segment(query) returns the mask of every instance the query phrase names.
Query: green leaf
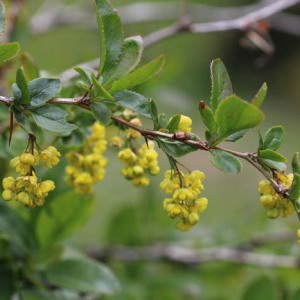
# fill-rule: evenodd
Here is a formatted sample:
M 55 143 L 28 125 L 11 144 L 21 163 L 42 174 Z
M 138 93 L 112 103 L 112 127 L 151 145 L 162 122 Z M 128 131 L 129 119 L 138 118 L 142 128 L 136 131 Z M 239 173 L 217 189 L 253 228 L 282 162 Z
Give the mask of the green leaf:
M 300 168 L 298 160 L 298 152 L 296 152 L 293 157 L 292 162 L 292 167 L 293 173 L 295 173 L 300 174 Z
M 264 146 L 264 144 L 262 136 L 260 131 L 258 128 L 257 132 L 258 130 L 259 140 L 259 145 L 258 150 L 262 150 L 265 149 Z
M 2 63 L 4 61 L 11 59 L 17 55 L 19 53 L 20 49 L 20 44 L 17 42 L 13 42 L 15 43 L 9 43 L 0 45 L 0 63 Z
M 264 82 L 262 86 L 256 95 L 252 100 L 252 104 L 258 108 L 260 108 L 267 94 L 267 84 L 265 83 Z
M 40 77 L 38 68 L 35 62 L 31 56 L 27 53 L 22 53 L 20 57 L 20 61 L 22 66 L 23 66 L 25 75 L 27 80 L 30 81 Z
M 264 138 L 264 149 L 267 149 L 276 150 L 279 148 L 283 141 L 284 137 L 284 130 L 282 126 L 274 126 L 267 131 Z
M 272 150 L 268 149 L 266 150 L 260 150 L 258 153 L 258 159 L 264 159 L 271 160 L 277 162 L 287 162 L 287 158 L 286 158 L 280 154 Z
M 279 162 L 268 159 L 260 159 L 259 162 L 263 162 L 264 163 L 268 166 L 274 169 L 276 169 L 280 171 L 285 171 L 286 169 L 286 164 L 282 162 Z
M 5 7 L 2 1 L 0 1 L 0 36 L 3 31 L 5 26 Z
M 178 141 L 171 140 L 166 138 L 158 138 L 156 139 L 160 141 L 160 146 L 162 147 L 165 152 L 171 156 L 178 157 L 186 155 L 191 152 L 199 150 L 198 149 L 198 148 L 182 143 Z
M 21 67 L 17 70 L 16 79 L 16 83 L 21 92 L 21 97 L 20 101 L 18 101 L 20 105 L 25 106 L 29 106 L 30 104 L 30 93 L 25 76 L 24 71 L 25 70 Z
M 12 105 L 10 108 L 11 112 L 12 111 L 17 122 L 24 131 L 28 133 L 32 133 L 32 132 L 29 121 L 25 115 L 22 110 L 18 109 L 15 105 Z
M 126 89 L 130 89 L 145 82 L 161 71 L 165 63 L 165 56 L 161 55 L 149 63 L 136 70 L 122 78 L 121 78 L 113 83 L 111 89 L 108 91 L 112 94 L 116 94 L 115 93 Z
M 217 131 L 218 128 L 216 123 L 215 118 L 211 109 L 206 105 L 204 101 L 200 101 L 198 106 L 198 110 L 201 118 L 204 124 L 208 129 L 211 135 L 214 135 Z
M 213 60 L 210 67 L 211 75 L 212 86 L 211 93 L 211 107 L 214 114 L 219 104 L 223 99 L 224 99 L 230 95 L 233 94 L 231 81 L 228 73 L 223 63 L 220 59 L 216 59 L 214 60 Z
M 2 262 L 0 270 L 0 299 L 3 300 L 9 300 L 13 299 L 13 296 L 16 291 L 16 276 L 13 271 L 11 267 L 7 266 Z
M 107 106 L 104 104 L 100 102 L 95 102 L 90 105 L 92 111 L 97 119 L 104 125 L 108 125 L 111 119 L 111 113 Z
M 66 259 L 50 266 L 44 273 L 45 276 L 48 281 L 56 286 L 59 286 L 82 292 L 98 293 L 111 295 L 119 291 L 119 284 L 118 282 L 110 270 L 105 266 L 96 261 L 85 259 Z
M 216 112 L 216 120 L 218 124 L 219 130 L 219 135 L 218 142 L 222 141 L 232 134 L 243 130 L 252 128 L 258 125 L 263 122 L 264 116 L 262 112 L 258 108 L 251 104 L 241 99 L 235 95 L 232 95 L 227 98 L 221 101 Z
M 114 95 L 114 99 L 117 104 L 122 107 L 130 109 L 148 118 L 151 118 L 151 115 L 149 111 L 149 103 L 148 99 L 141 95 L 137 93 L 130 91 L 123 91 L 115 94 Z
M 159 126 L 158 113 L 156 105 L 153 99 L 150 99 L 149 102 L 149 109 L 154 125 L 154 129 L 157 130 L 159 129 Z
M 82 147 L 84 145 L 85 141 L 85 136 L 81 129 L 77 129 L 77 130 L 72 131 L 70 135 L 62 137 L 61 140 L 63 146 L 69 150 L 75 150 Z
M 29 290 L 22 290 L 20 294 L 22 300 L 56 300 L 58 298 L 55 298 L 53 299 L 53 296 L 49 293 L 45 291 L 39 290 L 35 290 L 31 289 Z
M 299 199 L 300 195 L 300 174 L 296 173 L 294 173 L 294 176 L 290 191 L 289 190 L 290 199 L 294 200 L 295 201 Z
M 297 290 L 292 296 L 289 300 L 300 300 L 300 290 Z
M 111 68 L 107 69 L 107 71 L 103 73 L 103 86 L 108 86 L 113 82 L 125 76 L 135 68 L 139 62 L 141 58 L 143 51 L 143 39 L 139 36 L 136 36 L 125 39 L 123 48 L 121 53 L 118 59 Z
M 94 97 L 99 97 L 103 99 L 109 100 L 110 101 L 114 101 L 114 98 L 104 89 L 100 83 L 96 78 L 93 72 L 91 75 L 93 86 L 94 84 Z
M 277 295 L 279 294 L 275 291 L 275 286 L 271 280 L 266 276 L 261 276 L 263 277 L 258 278 L 247 287 L 242 297 L 242 300 L 254 300 L 252 299 L 259 300 L 265 300 L 270 299 L 274 300 L 278 299 Z
M 91 74 L 94 74 L 94 70 L 92 68 L 84 67 L 74 67 L 73 69 L 81 75 L 87 84 L 91 84 L 92 83 L 92 79 Z
M 18 254 L 25 253 L 33 250 L 35 243 L 34 237 L 31 233 L 28 225 L 17 213 L 15 209 L 11 209 L 7 204 L 0 200 L 0 232 L 5 233 L 9 237 L 11 244 L 11 248 L 13 252 Z
M 158 123 L 159 123 L 158 127 L 161 128 L 166 128 L 168 122 L 167 119 L 166 114 L 162 113 L 161 112 L 158 116 Z
M 48 101 L 52 99 L 60 92 L 61 88 L 61 82 L 59 79 L 47 78 L 38 78 L 29 82 L 28 85 L 30 91 L 31 97 L 31 106 L 37 107 L 43 105 Z
M 122 27 L 119 15 L 112 5 L 109 0 L 95 0 L 96 6 L 96 11 L 99 30 L 100 40 L 100 65 L 99 72 L 101 73 L 107 70 L 115 61 L 119 56 L 121 52 L 123 44 L 123 34 Z
M 239 159 L 234 156 L 231 154 L 221 150 L 213 149 L 210 154 L 210 160 L 213 165 L 220 170 L 226 173 L 231 173 L 235 174 L 240 172 L 242 169 L 242 165 Z
M 166 127 L 167 131 L 168 129 L 170 133 L 173 133 L 178 127 L 181 119 L 181 115 L 177 114 L 178 115 L 175 115 L 171 118 L 170 118 Z
M 226 139 L 227 142 L 234 142 L 242 138 L 248 131 L 248 129 L 244 129 L 246 130 L 239 131 L 228 136 Z
M 68 191 L 61 194 L 50 202 L 40 213 L 35 226 L 36 234 L 39 243 L 42 248 L 46 248 L 54 243 L 67 237 L 82 226 L 88 218 L 92 212 L 94 207 L 94 200 L 92 196 L 78 194 L 73 191 Z
M 66 120 L 67 112 L 55 106 L 48 104 L 39 107 L 31 109 L 30 110 L 30 111 L 37 125 L 47 130 L 55 132 L 62 132 L 71 131 L 77 128 L 74 124 L 70 124 L 66 122 Z

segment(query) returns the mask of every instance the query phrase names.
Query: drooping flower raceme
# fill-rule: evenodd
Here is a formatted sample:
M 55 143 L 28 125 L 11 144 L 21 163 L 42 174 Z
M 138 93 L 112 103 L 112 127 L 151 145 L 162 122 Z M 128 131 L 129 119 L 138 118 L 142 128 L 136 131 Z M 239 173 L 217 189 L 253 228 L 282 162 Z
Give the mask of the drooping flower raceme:
M 93 185 L 103 179 L 105 175 L 105 169 L 104 169 L 107 165 L 107 158 L 103 156 L 107 146 L 107 142 L 105 138 L 106 133 L 105 131 L 105 127 L 96 122 L 93 126 L 91 135 L 82 148 L 76 151 L 72 151 L 66 154 L 66 157 L 69 164 L 66 168 L 66 182 L 69 187 L 74 188 L 75 192 L 82 194 L 87 193 L 94 193 Z
M 178 173 L 174 171 L 166 171 L 164 175 L 164 180 L 160 184 L 160 188 L 168 194 L 173 194 L 172 198 L 166 198 L 163 203 L 164 210 L 167 212 L 170 218 L 177 218 L 179 219 L 175 226 L 182 231 L 188 231 L 198 222 L 200 218 L 199 214 L 206 210 L 208 202 L 207 198 L 197 198 L 198 196 L 204 188 L 202 182 L 205 178 L 204 172 L 198 171 L 194 171 L 188 174 Z
M 60 154 L 55 147 L 51 146 L 40 153 L 35 149 L 34 149 L 33 153 L 26 149 L 23 154 L 14 158 L 10 162 L 10 167 L 15 168 L 18 175 L 16 178 L 10 176 L 3 179 L 2 183 L 4 190 L 2 194 L 2 198 L 7 201 L 13 200 L 21 203 L 29 208 L 33 208 L 37 206 L 41 206 L 45 203 L 45 199 L 48 195 L 49 192 L 54 190 L 55 186 L 54 182 L 50 180 L 42 181 L 38 179 L 34 170 L 34 166 L 42 162 L 43 165 L 48 168 L 52 168 L 53 165 L 58 165 Z
M 266 180 L 262 180 L 259 184 L 259 188 L 258 190 L 260 194 L 260 201 L 262 205 L 263 205 L 267 212 L 267 216 L 274 219 L 282 215 L 282 217 L 287 217 L 295 212 L 293 204 L 290 200 L 277 193 L 276 192 L 270 182 Z M 285 174 L 277 174 L 278 179 L 278 183 L 286 187 L 286 188 L 290 188 L 293 180 L 293 174 L 283 175 Z
M 146 143 L 141 146 L 139 150 L 134 151 L 130 148 L 126 148 L 119 151 L 118 156 L 119 160 L 125 164 L 121 171 L 122 175 L 127 179 L 130 180 L 135 187 L 139 187 L 148 186 L 151 180 L 145 174 L 156 175 L 159 173 L 160 169 L 157 161 L 158 153 L 154 149 L 154 142 L 150 141 L 149 140 L 148 145 Z

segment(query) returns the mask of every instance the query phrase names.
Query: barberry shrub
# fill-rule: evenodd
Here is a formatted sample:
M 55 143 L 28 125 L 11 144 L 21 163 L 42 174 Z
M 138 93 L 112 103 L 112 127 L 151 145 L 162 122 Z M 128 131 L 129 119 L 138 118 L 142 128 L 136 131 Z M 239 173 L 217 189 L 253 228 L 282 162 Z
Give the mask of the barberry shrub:
M 1 137 L 1 143 L 7 148 L 17 131 L 23 130 L 28 137 L 17 156 L 11 158 L 2 183 L 3 190 L 0 205 L 0 278 L 0 300 L 10 299 L 14 296 L 18 299 L 82 299 L 92 294 L 109 295 L 118 292 L 119 286 L 117 279 L 107 267 L 82 255 L 67 257 L 59 242 L 68 236 L 85 222 L 94 206 L 94 185 L 105 178 L 106 169 L 109 165 L 106 155 L 107 148 L 118 148 L 117 158 L 123 163 L 122 169 L 113 172 L 120 172 L 134 187 L 141 188 L 149 185 L 152 176 L 159 176 L 158 153 L 156 149 L 160 148 L 170 164 L 170 168 L 164 172 L 160 186 L 168 195 L 162 202 L 162 208 L 170 218 L 176 219 L 175 227 L 181 231 L 189 231 L 200 221 L 200 214 L 206 210 L 209 202 L 207 198 L 200 196 L 204 188 L 205 174 L 199 170 L 190 170 L 179 162 L 177 158 L 198 150 L 209 151 L 211 165 L 226 173 L 239 173 L 242 168 L 241 160 L 252 164 L 266 179 L 259 182 L 260 201 L 269 218 L 286 217 L 295 213 L 300 218 L 299 198 L 300 194 L 300 171 L 297 152 L 292 160 L 292 174 L 285 174 L 287 159 L 277 151 L 283 141 L 284 131 L 281 126 L 272 127 L 262 136 L 258 127 L 264 120 L 264 115 L 260 108 L 266 96 L 267 88 L 265 82 L 250 102 L 243 100 L 233 93 L 230 78 L 224 65 L 219 58 L 211 62 L 211 77 L 212 83 L 210 105 L 201 100 L 198 104 L 199 115 L 206 129 L 203 141 L 192 130 L 192 118 L 179 114 L 169 117 L 164 113 L 158 112 L 155 101 L 131 90 L 159 73 L 163 67 L 165 58 L 160 56 L 143 66 L 138 66 L 143 52 L 143 39 L 139 36 L 124 38 L 119 16 L 108 0 L 95 0 L 95 10 L 98 22 L 101 49 L 99 68 L 74 67 L 78 75 L 72 89 L 68 89 L 68 98 L 64 97 L 67 93 L 58 78 L 40 77 L 30 57 L 24 54 L 21 66 L 17 69 L 15 81 L 12 85 L 13 97 L 1 96 L 0 101 L 5 116 L 2 121 L 10 120 Z M 257 127 L 258 147 L 256 152 L 242 153 L 219 146 L 223 141 L 232 142 L 242 139 L 249 130 Z M 15 42 L 0 45 L 0 62 L 4 63 L 18 54 L 20 46 Z M 0 32 L 4 30 L 5 19 L 4 6 L 0 1 Z M 60 166 L 59 173 L 64 171 L 65 182 L 57 181 L 52 170 Z M 143 127 L 141 117 L 149 118 L 153 123 L 153 130 Z M 117 134 L 107 139 L 107 127 L 114 129 Z M 56 133 L 55 139 L 50 141 L 48 132 Z M 29 209 L 24 213 L 23 206 Z

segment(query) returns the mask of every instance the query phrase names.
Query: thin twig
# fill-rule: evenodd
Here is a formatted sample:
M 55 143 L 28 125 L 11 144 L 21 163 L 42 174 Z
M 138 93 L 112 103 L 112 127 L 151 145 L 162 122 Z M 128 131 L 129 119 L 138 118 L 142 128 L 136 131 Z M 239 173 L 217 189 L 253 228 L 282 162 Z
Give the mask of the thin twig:
M 183 139 L 181 134 L 177 133 L 173 134 L 157 131 L 141 127 L 133 124 L 120 117 L 116 116 L 112 114 L 111 119 L 117 122 L 135 130 L 141 133 L 145 137 L 149 139 L 163 138 L 180 141 L 181 143 L 189 145 L 194 147 L 200 150 L 210 151 L 211 149 L 207 147 L 206 142 L 200 140 L 196 141 L 189 138 L 193 135 L 184 133 L 187 138 Z M 216 149 L 222 150 L 247 161 L 255 167 L 272 185 L 277 193 L 287 198 L 289 197 L 288 189 L 283 186 L 279 184 L 274 180 L 271 177 L 258 163 L 254 154 L 248 153 L 243 153 L 219 147 L 213 147 Z M 79 106 L 84 109 L 91 110 L 89 105 L 85 103 L 89 103 L 88 99 L 84 99 L 88 102 L 82 102 L 82 97 L 78 97 L 76 98 L 55 98 L 46 102 L 49 103 L 60 104 L 75 105 Z M 0 95 L 0 103 L 10 106 L 14 98 L 7 98 Z

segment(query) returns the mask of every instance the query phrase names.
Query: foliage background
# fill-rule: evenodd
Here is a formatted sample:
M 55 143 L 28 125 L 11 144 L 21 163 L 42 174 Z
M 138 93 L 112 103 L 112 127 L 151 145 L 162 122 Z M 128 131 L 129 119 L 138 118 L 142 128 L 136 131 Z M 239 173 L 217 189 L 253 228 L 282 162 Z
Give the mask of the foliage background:
M 188 233 L 181 233 L 174 228 L 174 224 L 162 210 L 162 204 L 165 194 L 159 190 L 158 184 L 162 179 L 162 174 L 152 179 L 150 188 L 136 189 L 120 175 L 121 163 L 116 160 L 116 152 L 110 150 L 106 179 L 96 186 L 96 206 L 92 216 L 82 229 L 72 236 L 66 243 L 82 249 L 95 245 L 105 246 L 113 244 L 134 246 L 170 243 L 198 247 L 207 247 L 219 245 L 237 245 L 252 238 L 260 233 L 270 234 L 285 230 L 295 231 L 298 227 L 296 216 L 286 219 L 270 220 L 266 218 L 264 209 L 260 205 L 257 191 L 258 181 L 263 178 L 252 167 L 245 164 L 242 173 L 238 175 L 223 174 L 211 165 L 207 153 L 195 152 L 180 160 L 188 167 L 204 171 L 206 175 L 204 195 L 209 199 L 208 210 L 204 213 L 198 225 Z M 300 148 L 299 131 L 299 98 L 300 40 L 293 36 L 275 31 L 270 34 L 276 47 L 275 55 L 267 60 L 263 67 L 258 68 L 255 62 L 264 55 L 261 51 L 242 48 L 240 42 L 243 32 L 232 32 L 201 34 L 183 34 L 161 42 L 146 49 L 143 58 L 145 63 L 161 53 L 166 54 L 166 66 L 161 74 L 139 88 L 144 95 L 154 98 L 160 111 L 167 112 L 168 116 L 178 113 L 185 114 L 193 118 L 193 132 L 204 134 L 204 129 L 196 110 L 198 100 L 208 100 L 210 89 L 209 64 L 212 59 L 220 57 L 226 66 L 231 77 L 236 93 L 249 101 L 264 81 L 268 82 L 269 92 L 263 108 L 267 120 L 261 127 L 263 132 L 272 126 L 282 124 L 286 131 L 286 138 L 281 151 L 283 155 L 290 157 Z M 217 262 L 199 266 L 189 267 L 163 262 L 150 262 L 128 263 L 116 261 L 107 261 L 121 282 L 123 293 L 111 299 L 119 299 L 240 299 L 248 284 L 261 275 L 267 274 L 272 280 L 279 299 L 287 299 L 283 295 L 299 289 L 300 271 L 286 270 L 275 270 Z M 64 26 L 41 35 L 32 36 L 26 33 L 26 24 L 42 2 L 38 0 L 30 0 L 22 13 L 23 22 L 15 34 L 15 39 L 21 42 L 23 51 L 29 52 L 41 69 L 57 74 L 70 67 L 98 56 L 99 47 L 97 30 L 83 29 L 79 23 L 76 27 Z M 143 36 L 171 22 L 156 22 L 125 26 L 125 36 L 139 34 Z M 299 254 L 299 248 L 294 241 L 261 248 L 260 252 L 284 254 Z M 243 141 L 234 145 L 235 149 L 242 151 L 253 151 L 257 150 L 255 129 Z M 199 1 L 192 2 L 222 6 L 249 4 L 256 1 L 237 0 L 225 1 Z M 92 12 L 93 6 L 92 1 L 81 0 L 57 1 L 73 5 L 81 5 Z M 160 152 L 160 165 L 163 173 L 168 167 L 167 161 Z M 111 0 L 115 7 L 139 1 Z

